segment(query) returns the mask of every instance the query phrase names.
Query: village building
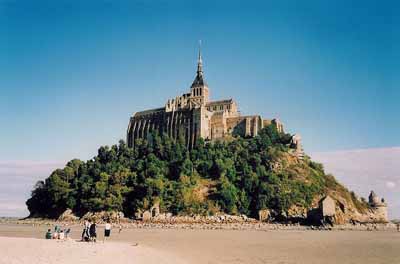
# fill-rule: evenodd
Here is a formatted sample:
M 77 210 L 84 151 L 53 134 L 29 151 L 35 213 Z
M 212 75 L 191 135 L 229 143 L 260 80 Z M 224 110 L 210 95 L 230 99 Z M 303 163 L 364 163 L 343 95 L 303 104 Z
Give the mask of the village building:
M 331 217 L 335 216 L 336 210 L 335 200 L 331 197 L 328 195 L 322 199 L 320 207 L 321 207 L 321 211 L 322 215 L 323 218 L 327 217 Z

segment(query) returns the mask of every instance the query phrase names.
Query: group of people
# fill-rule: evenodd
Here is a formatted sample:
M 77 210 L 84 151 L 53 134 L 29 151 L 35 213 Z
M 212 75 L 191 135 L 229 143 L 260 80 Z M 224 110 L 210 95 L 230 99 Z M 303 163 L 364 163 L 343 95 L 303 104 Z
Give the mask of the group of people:
M 97 228 L 96 223 L 95 221 L 85 220 L 84 225 L 84 226 L 81 237 L 81 241 L 92 242 L 96 242 L 97 240 Z M 62 229 L 60 225 L 55 225 L 53 233 L 50 228 L 47 231 L 45 235 L 46 240 L 47 239 L 55 239 L 62 240 L 67 239 L 71 231 L 71 229 L 70 228 L 66 228 Z M 104 229 L 104 237 L 103 242 L 109 238 L 111 234 L 111 224 L 109 220 L 107 220 Z M 118 231 L 121 232 L 122 228 L 121 224 Z
M 56 225 L 53 232 L 52 233 L 51 229 L 48 229 L 45 236 L 46 239 L 57 239 L 62 240 L 67 239 L 71 231 L 71 229 L 69 228 L 62 229 L 60 226 Z
M 97 240 L 97 232 L 96 228 L 97 228 L 95 221 L 89 221 L 85 220 L 84 225 L 84 226 L 81 237 L 81 241 L 92 242 L 96 242 Z M 104 237 L 103 242 L 109 238 L 111 234 L 111 224 L 109 220 L 107 220 L 105 226 L 104 233 Z

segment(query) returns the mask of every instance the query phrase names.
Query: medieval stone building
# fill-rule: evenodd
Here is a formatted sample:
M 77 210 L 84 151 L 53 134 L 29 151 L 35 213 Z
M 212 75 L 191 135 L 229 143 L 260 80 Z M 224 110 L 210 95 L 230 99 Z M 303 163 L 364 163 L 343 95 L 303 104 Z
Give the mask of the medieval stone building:
M 263 119 L 258 115 L 252 115 L 242 116 L 238 110 L 238 105 L 233 99 L 210 101 L 209 94 L 209 88 L 204 77 L 201 53 L 199 52 L 196 76 L 190 88 L 189 92 L 171 99 L 167 100 L 165 106 L 160 108 L 136 112 L 130 119 L 127 131 L 127 143 L 131 148 L 134 144 L 136 139 L 140 138 L 145 139 L 149 137 L 153 131 L 157 131 L 160 135 L 165 133 L 172 138 L 176 139 L 183 137 L 186 143 L 189 148 L 193 147 L 197 139 L 202 138 L 207 141 L 211 141 L 224 138 L 228 136 L 236 136 L 251 137 L 256 136 L 263 127 L 274 122 L 279 131 L 283 131 L 283 126 L 277 119 L 269 120 Z
M 380 199 L 375 193 L 374 191 L 371 191 L 369 196 L 369 200 L 368 202 L 371 209 L 374 214 L 375 221 L 380 222 L 388 222 L 388 215 L 387 204 L 384 199 L 385 198 Z

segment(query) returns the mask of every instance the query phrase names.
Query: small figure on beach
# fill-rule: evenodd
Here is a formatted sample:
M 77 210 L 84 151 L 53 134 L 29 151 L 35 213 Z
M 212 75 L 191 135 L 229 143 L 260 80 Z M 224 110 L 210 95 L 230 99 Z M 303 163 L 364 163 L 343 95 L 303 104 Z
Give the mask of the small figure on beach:
M 65 236 L 65 234 L 63 230 L 62 229 L 58 235 L 58 239 L 60 240 L 64 240 Z
M 400 223 L 399 221 L 396 225 L 397 229 L 397 232 L 400 232 Z
M 104 236 L 103 242 L 104 244 L 105 240 L 109 238 L 111 233 L 111 225 L 110 220 L 107 220 L 106 225 L 105 223 Z
M 45 236 L 46 239 L 52 239 L 52 234 L 51 229 L 48 229 Z
M 85 220 L 83 229 L 81 237 L 81 241 L 89 241 L 90 233 L 89 235 L 90 222 L 86 220 Z
M 96 242 L 97 235 L 96 230 L 96 224 L 94 220 L 93 222 L 90 226 L 89 231 L 90 237 L 90 241 L 95 242 Z
M 122 230 L 122 226 L 123 225 L 119 224 L 119 232 L 120 234 Z
M 65 237 L 67 240 L 71 231 L 71 229 L 69 228 L 65 228 L 64 231 Z

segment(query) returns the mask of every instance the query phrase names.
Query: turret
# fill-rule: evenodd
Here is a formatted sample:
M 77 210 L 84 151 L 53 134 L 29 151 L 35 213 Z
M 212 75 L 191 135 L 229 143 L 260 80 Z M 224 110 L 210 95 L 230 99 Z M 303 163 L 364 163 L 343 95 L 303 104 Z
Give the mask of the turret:
M 381 199 L 376 195 L 374 191 L 371 191 L 371 192 L 369 196 L 369 204 L 374 215 L 375 221 L 382 222 L 388 222 L 388 216 L 387 205 L 384 199 L 383 198 Z
M 369 203 L 371 207 L 377 207 L 382 205 L 383 204 L 379 198 L 375 193 L 376 192 L 372 191 L 371 192 L 369 196 Z

